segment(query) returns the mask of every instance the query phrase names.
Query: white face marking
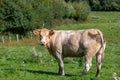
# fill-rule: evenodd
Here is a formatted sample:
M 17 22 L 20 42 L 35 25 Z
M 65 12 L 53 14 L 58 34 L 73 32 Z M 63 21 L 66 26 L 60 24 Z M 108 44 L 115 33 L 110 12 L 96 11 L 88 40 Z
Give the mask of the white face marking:
M 40 42 L 42 45 L 46 46 L 47 43 L 48 33 L 44 34 L 41 34 L 40 37 Z
M 41 44 L 45 45 L 45 41 L 46 43 L 45 38 L 42 38 L 41 40 Z

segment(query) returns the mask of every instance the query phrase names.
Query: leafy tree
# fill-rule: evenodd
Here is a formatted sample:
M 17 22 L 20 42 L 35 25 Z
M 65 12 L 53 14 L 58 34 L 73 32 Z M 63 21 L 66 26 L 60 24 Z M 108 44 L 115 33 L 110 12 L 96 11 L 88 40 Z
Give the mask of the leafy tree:
M 73 17 L 75 20 L 82 21 L 86 20 L 88 15 L 90 12 L 90 8 L 86 1 L 82 1 L 78 3 L 76 2 L 73 3 L 73 6 L 75 10 L 74 16 Z
M 16 33 L 24 35 L 26 34 L 24 33 L 28 31 L 31 30 L 32 26 L 32 19 L 33 21 L 32 13 L 29 11 L 31 10 L 30 7 L 26 6 L 26 4 L 21 3 L 17 1 L 17 0 L 13 2 L 11 1 L 6 0 L 2 6 L 1 4 L 0 11 L 0 18 L 1 22 L 4 22 L 0 25 L 1 27 L 3 32 L 9 32 Z
M 73 19 L 76 19 L 74 20 L 79 21 L 86 20 L 88 15 L 90 11 L 90 9 L 87 2 L 82 0 L 76 0 L 77 2 L 75 4 L 70 2 L 67 3 L 63 0 L 0 0 L 0 33 L 8 33 L 24 35 L 30 31 L 37 28 L 41 28 L 44 23 L 46 27 L 47 26 L 50 27 L 52 26 L 52 22 L 55 20 Z M 115 4 L 114 5 L 115 7 Z
M 90 0 L 88 1 L 90 5 L 92 10 L 101 11 L 120 11 L 120 0 Z

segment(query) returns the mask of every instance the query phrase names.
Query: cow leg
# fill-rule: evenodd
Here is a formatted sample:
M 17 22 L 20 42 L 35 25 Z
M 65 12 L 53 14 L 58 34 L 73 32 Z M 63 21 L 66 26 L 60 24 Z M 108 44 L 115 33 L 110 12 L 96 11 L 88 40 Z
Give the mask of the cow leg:
M 63 77 L 65 75 L 64 70 L 64 65 L 63 58 L 61 54 L 57 53 L 58 64 L 59 68 L 58 74 L 62 75 Z
M 64 65 L 63 61 L 61 61 L 57 64 L 59 65 L 59 70 L 58 74 L 62 75 L 63 77 L 65 75 L 64 70 Z
M 96 56 L 96 60 L 97 68 L 96 77 L 100 77 L 100 72 L 102 64 L 104 57 L 104 53 L 100 54 L 99 52 Z
M 92 65 L 92 57 L 90 55 L 86 55 L 85 58 L 85 67 L 83 71 L 82 75 L 86 75 L 87 73 L 90 69 Z

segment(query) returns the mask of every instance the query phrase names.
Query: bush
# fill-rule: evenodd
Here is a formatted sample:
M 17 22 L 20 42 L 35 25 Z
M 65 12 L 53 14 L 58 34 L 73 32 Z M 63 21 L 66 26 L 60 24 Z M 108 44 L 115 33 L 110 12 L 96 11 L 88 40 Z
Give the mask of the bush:
M 0 5 L 1 6 L 0 9 L 0 15 L 1 21 L 4 23 L 0 24 L 1 28 L 2 26 L 2 31 L 5 32 L 10 32 L 14 34 L 26 35 L 24 34 L 33 28 L 33 24 L 32 23 L 34 19 L 33 20 L 33 16 L 31 10 L 32 10 L 30 6 L 26 6 L 26 4 L 21 3 L 17 1 L 12 2 L 10 1 L 5 0 L 7 1 L 2 5 Z
M 90 12 L 90 8 L 87 2 L 86 1 L 82 1 L 78 3 L 76 2 L 73 3 L 73 6 L 75 10 L 75 14 L 74 12 L 73 16 L 74 14 L 73 18 L 78 21 L 85 21 L 87 19 L 88 15 Z
M 120 0 L 90 0 L 88 1 L 90 5 L 90 6 L 93 11 L 120 11 Z
M 75 14 L 75 10 L 72 4 L 72 2 L 71 4 L 70 2 L 66 4 L 66 17 L 64 18 L 72 18 L 74 15 Z
M 51 7 L 52 13 L 54 17 L 54 19 L 62 19 L 66 14 L 66 4 L 64 0 L 52 0 L 51 6 L 52 5 Z
M 35 23 L 34 27 L 37 28 L 41 28 L 44 23 L 46 28 L 47 25 L 48 26 L 50 27 L 51 26 L 51 22 L 53 18 L 52 11 L 47 7 L 43 4 L 41 3 L 39 3 L 37 7 L 33 9 L 33 12 L 35 12 L 34 17 L 36 25 Z

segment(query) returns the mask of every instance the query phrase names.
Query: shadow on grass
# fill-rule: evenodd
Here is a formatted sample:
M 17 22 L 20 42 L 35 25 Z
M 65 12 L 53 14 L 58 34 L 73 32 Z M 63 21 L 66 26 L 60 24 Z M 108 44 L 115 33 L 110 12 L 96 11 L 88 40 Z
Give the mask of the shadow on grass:
M 11 68 L 7 68 L 5 69 L 0 69 L 1 70 L 6 71 L 8 73 L 16 74 L 17 71 L 21 71 L 25 72 L 23 71 L 30 73 L 37 74 L 35 73 L 39 74 L 43 74 L 55 76 L 61 76 L 57 74 L 59 73 L 51 72 L 42 70 L 38 70 L 24 69 L 19 69 Z M 75 77 L 76 76 L 77 77 L 78 76 L 82 78 L 83 79 L 86 77 L 78 74 L 65 74 L 65 77 Z M 99 80 L 94 77 L 90 77 L 90 79 L 88 80 Z
M 3 69 L 0 70 L 4 70 L 10 72 L 23 71 L 24 71 L 35 74 L 35 73 L 42 74 L 53 75 L 60 76 L 58 73 L 46 71 L 41 70 L 37 70 L 25 69 L 18 69 L 10 68 L 7 68 Z M 82 75 L 70 74 L 65 74 L 65 76 L 69 77 L 76 76 L 80 76 Z
M 45 74 L 49 75 L 53 75 L 60 76 L 58 73 L 46 71 L 40 70 L 36 70 L 24 69 L 18 69 L 21 71 L 26 71 L 32 73 Z M 79 75 L 67 74 L 64 75 L 68 77 L 75 76 L 81 76 Z

